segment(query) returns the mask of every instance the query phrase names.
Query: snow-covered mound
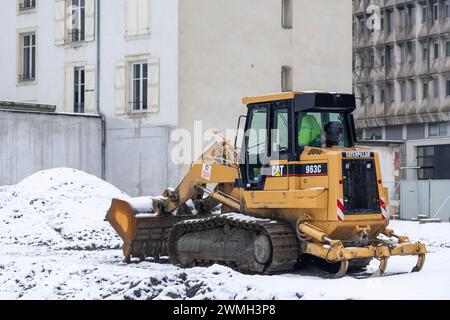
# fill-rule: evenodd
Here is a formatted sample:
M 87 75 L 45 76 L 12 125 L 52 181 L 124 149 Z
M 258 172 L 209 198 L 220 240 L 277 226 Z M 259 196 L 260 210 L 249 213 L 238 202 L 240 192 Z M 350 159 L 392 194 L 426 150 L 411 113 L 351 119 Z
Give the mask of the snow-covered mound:
M 77 170 L 65 168 L 59 168 L 39 172 L 27 178 L 15 186 L 5 187 L 0 187 L 0 237 L 3 244 L 46 246 L 56 249 L 89 249 L 116 248 L 122 243 L 114 231 L 104 219 L 112 198 L 130 199 L 127 195 L 108 183 L 96 177 Z

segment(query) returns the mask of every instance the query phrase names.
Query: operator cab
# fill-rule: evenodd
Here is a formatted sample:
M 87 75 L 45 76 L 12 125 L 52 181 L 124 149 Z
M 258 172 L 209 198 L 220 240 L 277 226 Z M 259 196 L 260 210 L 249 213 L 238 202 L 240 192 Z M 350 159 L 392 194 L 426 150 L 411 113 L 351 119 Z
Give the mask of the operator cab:
M 265 176 L 264 172 L 271 161 L 298 161 L 305 147 L 324 148 L 338 147 L 343 148 L 352 148 L 356 140 L 354 121 L 351 114 L 356 108 L 354 95 L 348 94 L 326 93 L 317 92 L 297 93 L 292 92 L 259 97 L 244 98 L 243 102 L 248 106 L 248 111 L 241 157 L 241 165 L 242 181 L 246 189 L 263 190 Z

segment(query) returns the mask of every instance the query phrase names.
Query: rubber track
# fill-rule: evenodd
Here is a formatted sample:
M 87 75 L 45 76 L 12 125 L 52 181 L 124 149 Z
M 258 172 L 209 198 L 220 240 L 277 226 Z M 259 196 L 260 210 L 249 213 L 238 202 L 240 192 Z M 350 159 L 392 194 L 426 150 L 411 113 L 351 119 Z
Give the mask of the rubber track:
M 255 232 L 267 235 L 270 239 L 272 244 L 272 258 L 270 264 L 266 265 L 263 274 L 270 274 L 294 270 L 299 258 L 299 246 L 295 230 L 287 222 L 259 220 L 250 221 L 233 217 L 219 216 L 199 220 L 185 221 L 175 225 L 169 238 L 169 255 L 172 263 L 177 264 L 179 260 L 176 254 L 176 243 L 185 233 L 200 232 L 222 227 L 228 224 L 233 227 Z M 241 266 L 235 261 L 227 261 L 207 260 L 205 261 L 196 261 L 197 265 L 210 265 L 212 262 L 229 266 L 236 270 L 240 270 L 245 269 L 245 266 Z M 254 273 L 260 273 L 253 270 L 250 271 Z

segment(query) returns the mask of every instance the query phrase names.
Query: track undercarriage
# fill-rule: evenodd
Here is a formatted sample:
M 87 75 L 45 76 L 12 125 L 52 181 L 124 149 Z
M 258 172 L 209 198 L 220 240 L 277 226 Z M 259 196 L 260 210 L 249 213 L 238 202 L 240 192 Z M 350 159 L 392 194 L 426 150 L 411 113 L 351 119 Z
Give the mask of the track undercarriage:
M 165 213 L 154 214 L 137 212 L 128 202 L 115 199 L 106 218 L 124 240 L 123 251 L 127 264 L 134 258 L 139 258 L 141 261 L 151 257 L 158 263 L 161 257 L 169 257 L 172 264 L 185 268 L 218 264 L 228 266 L 239 272 L 253 274 L 271 274 L 283 272 L 291 272 L 304 265 L 319 266 L 319 276 L 336 279 L 344 277 L 350 270 L 356 278 L 361 278 L 381 276 L 385 273 L 389 257 L 399 255 L 412 255 L 418 257 L 418 261 L 412 272 L 421 271 L 425 261 L 426 247 L 420 243 L 411 243 L 407 237 L 399 237 L 391 229 L 385 229 L 384 235 L 390 238 L 397 238 L 397 241 L 382 240 L 377 238 L 360 245 L 352 244 L 345 246 L 343 241 L 330 239 L 328 235 L 307 222 L 292 223 L 287 221 L 257 218 L 244 214 L 193 214 L 188 210 L 182 210 L 176 215 Z M 354 270 L 364 270 L 373 259 L 381 261 L 378 270 L 371 274 L 366 272 L 354 273 Z
M 253 220 L 230 215 L 222 215 L 200 220 L 185 221 L 174 226 L 169 238 L 169 255 L 172 263 L 183 267 L 204 266 L 215 264 L 228 265 L 239 272 L 269 274 L 294 270 L 299 258 L 299 247 L 295 231 L 288 223 L 257 219 Z

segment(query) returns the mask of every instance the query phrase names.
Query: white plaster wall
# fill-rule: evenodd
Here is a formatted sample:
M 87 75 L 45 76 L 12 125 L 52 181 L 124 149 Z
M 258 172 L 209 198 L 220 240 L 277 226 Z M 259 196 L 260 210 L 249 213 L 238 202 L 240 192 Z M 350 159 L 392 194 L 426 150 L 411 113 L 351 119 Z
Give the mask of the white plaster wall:
M 0 100 L 26 101 L 52 104 L 57 106 L 57 111 L 64 111 L 64 69 L 66 64 L 78 62 L 92 65 L 96 65 L 96 42 L 86 42 L 77 48 L 69 45 L 61 46 L 55 46 L 54 41 L 55 36 L 54 19 L 54 0 L 37 1 L 37 8 L 25 14 L 17 15 L 17 2 L 14 0 L 4 1 L 0 15 L 1 39 L 2 47 L 0 51 Z M 125 39 L 125 0 L 101 0 L 101 98 L 102 110 L 108 117 L 115 117 L 114 111 L 115 103 L 115 67 L 118 62 L 124 60 L 125 56 L 140 54 L 150 54 L 161 59 L 161 104 L 160 113 L 152 114 L 145 118 L 145 122 L 153 126 L 176 126 L 178 121 L 177 113 L 178 107 L 178 0 L 151 0 L 151 28 L 152 32 L 150 36 L 134 39 Z M 37 80 L 35 84 L 17 84 L 17 78 L 16 59 L 17 31 L 26 28 L 37 28 Z
M 100 91 L 101 111 L 106 115 L 107 125 L 107 180 L 124 187 L 124 191 L 134 195 L 148 194 L 151 192 L 160 193 L 162 188 L 169 185 L 175 185 L 178 176 L 177 165 L 167 160 L 171 149 L 170 133 L 178 124 L 178 0 L 151 0 L 151 35 L 130 39 L 125 38 L 125 0 L 101 0 L 101 60 Z M 84 43 L 77 47 L 55 45 L 54 0 L 38 0 L 36 9 L 26 14 L 17 15 L 17 0 L 4 1 L 0 15 L 0 42 L 2 46 L 0 50 L 0 100 L 25 101 L 57 105 L 57 112 L 64 112 L 64 97 L 65 65 L 75 63 L 90 65 L 96 65 L 97 41 Z M 160 59 L 160 112 L 138 116 L 116 116 L 115 111 L 115 75 L 117 63 L 124 60 L 127 55 L 147 54 Z M 17 43 L 17 30 L 24 28 L 37 28 L 37 80 L 35 84 L 23 85 L 17 83 L 16 55 Z M 126 161 L 134 157 L 139 157 L 141 164 L 136 167 L 136 161 Z M 124 158 L 124 141 L 126 142 L 128 153 Z M 99 164 L 101 160 L 100 154 L 96 154 L 96 160 Z
M 100 91 L 102 112 L 107 116 L 106 173 L 107 180 L 133 196 L 160 194 L 166 187 L 176 186 L 178 178 L 178 165 L 171 162 L 169 157 L 172 146 L 170 139 L 171 132 L 178 126 L 178 0 L 151 0 L 151 35 L 130 39 L 125 38 L 125 0 L 103 0 L 101 8 L 101 82 Z M 139 115 L 115 115 L 115 91 L 116 65 L 128 56 L 141 54 L 149 55 L 160 58 L 160 105 L 159 112 Z
M 59 111 L 63 103 L 63 93 L 64 88 L 63 73 L 64 57 L 61 50 L 54 46 L 54 12 L 53 1 L 38 1 L 37 8 L 27 13 L 17 15 L 17 1 L 10 0 L 2 2 L 2 10 L 0 13 L 0 26 L 2 31 L 0 34 L 0 42 L 2 45 L 0 52 L 0 68 L 1 72 L 0 81 L 0 100 L 7 100 L 45 103 L 57 105 Z M 16 60 L 17 51 L 18 31 L 30 28 L 36 29 L 37 35 L 37 76 L 35 84 L 17 84 L 17 63 L 21 63 Z
M 176 127 L 178 123 L 178 0 L 151 0 L 151 35 L 132 39 L 125 38 L 125 0 L 102 0 L 101 13 L 101 93 L 102 111 L 109 117 L 117 118 L 129 122 L 142 121 L 146 124 L 153 126 L 163 126 Z M 115 77 L 116 65 L 128 55 L 149 54 L 154 57 L 160 58 L 160 109 L 158 113 L 145 115 L 141 117 L 115 116 Z
M 281 91 L 281 66 L 292 65 L 294 89 L 298 91 L 313 90 L 336 91 L 352 93 L 352 0 L 333 1 L 325 0 L 294 0 L 294 25 L 292 29 L 282 29 L 281 24 L 281 0 L 182 0 L 180 4 L 180 73 L 179 77 L 180 95 L 180 127 L 193 131 L 194 121 L 202 119 L 204 130 L 211 128 L 235 129 L 239 115 L 247 113 L 241 102 L 241 97 L 277 92 Z

